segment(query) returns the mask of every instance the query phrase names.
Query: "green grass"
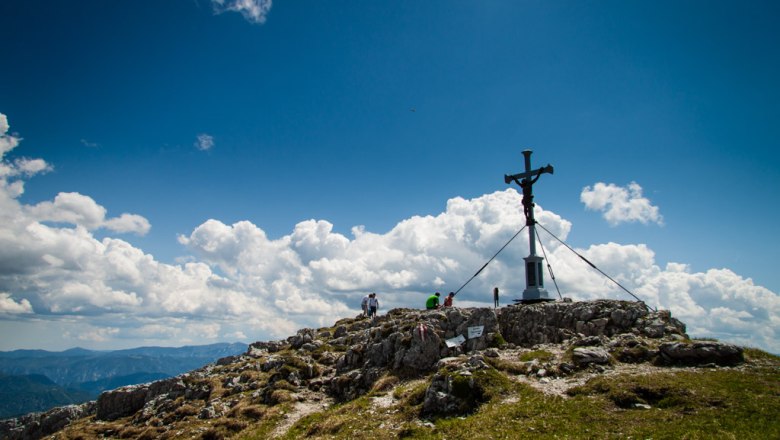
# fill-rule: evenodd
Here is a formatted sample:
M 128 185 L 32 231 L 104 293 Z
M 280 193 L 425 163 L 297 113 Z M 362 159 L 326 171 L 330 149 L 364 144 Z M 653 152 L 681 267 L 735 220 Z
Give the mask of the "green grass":
M 505 346 L 507 343 L 505 339 L 503 337 L 499 332 L 493 333 L 493 337 L 487 346 L 491 347 L 498 348 Z
M 536 350 L 532 351 L 526 352 L 520 354 L 519 360 L 523 362 L 530 362 L 528 361 L 538 360 L 543 362 L 552 360 L 555 356 L 554 354 L 548 351 L 542 350 Z
M 518 375 L 527 373 L 527 366 L 523 363 L 510 361 L 498 358 L 485 357 L 484 359 L 486 363 L 490 365 L 494 368 L 509 374 Z
M 239 434 L 238 438 L 249 440 L 263 440 L 271 438 L 274 431 L 283 421 L 285 413 L 290 411 L 292 405 L 286 403 L 269 408 L 264 414 L 258 423 L 253 424 L 251 428 Z
M 466 416 L 441 418 L 425 421 L 419 419 L 425 381 L 399 386 L 393 394 L 398 402 L 389 408 L 374 407 L 367 396 L 303 418 L 292 427 L 284 438 L 373 439 L 407 438 L 420 439 L 513 439 L 517 438 L 562 439 L 592 438 L 597 439 L 757 439 L 780 438 L 780 369 L 775 365 L 747 371 L 731 369 L 681 370 L 642 376 L 623 375 L 597 378 L 571 391 L 568 398 L 545 395 L 525 385 L 495 377 L 496 371 L 491 369 L 484 377 L 487 402 L 472 414 Z M 650 409 L 635 407 L 636 403 L 650 405 Z
M 746 360 L 750 361 L 754 361 L 774 363 L 780 363 L 780 356 L 774 355 L 759 349 L 749 347 L 744 349 L 744 355 Z
M 682 372 L 633 377 L 599 378 L 578 389 L 570 399 L 544 396 L 535 391 L 527 389 L 520 392 L 520 402 L 510 405 L 490 404 L 469 420 L 451 419 L 437 424 L 437 432 L 419 438 L 516 438 L 513 433 L 524 433 L 535 438 L 619 438 L 692 439 L 729 438 L 752 439 L 780 438 L 780 422 L 776 419 L 780 411 L 780 379 L 777 369 L 760 374 L 715 370 L 703 372 Z M 632 401 L 649 404 L 652 409 L 640 409 L 628 404 Z

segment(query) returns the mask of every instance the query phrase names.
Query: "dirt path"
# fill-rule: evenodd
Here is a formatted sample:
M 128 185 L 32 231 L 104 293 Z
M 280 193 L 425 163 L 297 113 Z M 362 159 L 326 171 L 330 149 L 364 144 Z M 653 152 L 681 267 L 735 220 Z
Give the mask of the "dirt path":
M 303 401 L 296 402 L 290 411 L 286 413 L 283 421 L 273 432 L 271 438 L 278 438 L 282 436 L 300 419 L 310 414 L 326 410 L 333 402 L 333 400 L 317 393 L 312 393 L 312 395 L 307 395 Z

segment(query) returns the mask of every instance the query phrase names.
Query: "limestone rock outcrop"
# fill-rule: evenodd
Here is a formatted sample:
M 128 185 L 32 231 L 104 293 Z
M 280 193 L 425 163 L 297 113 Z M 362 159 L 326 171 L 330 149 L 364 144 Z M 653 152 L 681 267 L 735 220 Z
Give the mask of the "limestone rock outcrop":
M 508 307 L 502 310 L 500 317 L 501 332 L 506 341 L 522 346 L 530 346 L 547 343 L 560 343 L 578 335 L 611 337 L 622 334 L 631 334 L 659 339 L 664 337 L 685 336 L 685 325 L 677 319 L 672 318 L 670 312 L 662 310 L 657 312 L 650 311 L 643 303 L 637 302 L 606 300 L 576 302 L 548 302 Z
M 16 439 L 23 440 L 34 440 L 59 431 L 73 421 L 88 416 L 94 415 L 96 407 L 95 402 L 89 402 L 79 405 L 71 405 L 55 408 L 42 413 L 32 413 L 15 419 L 11 419 L 0 421 L 0 438 Z
M 187 389 L 183 380 L 187 375 L 171 378 L 146 384 L 128 386 L 102 393 L 97 400 L 96 411 L 96 418 L 100 420 L 112 420 L 133 414 L 142 409 L 145 405 L 161 396 L 172 399 L 185 395 Z

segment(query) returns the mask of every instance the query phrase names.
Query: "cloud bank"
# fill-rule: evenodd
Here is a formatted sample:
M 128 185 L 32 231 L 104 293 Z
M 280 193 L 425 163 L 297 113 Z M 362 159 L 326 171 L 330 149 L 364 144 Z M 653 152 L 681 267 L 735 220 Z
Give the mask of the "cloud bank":
M 640 222 L 644 224 L 653 223 L 663 226 L 663 218 L 659 212 L 659 208 L 651 204 L 650 200 L 642 196 L 642 187 L 635 182 L 631 182 L 626 188 L 611 184 L 607 184 L 599 182 L 592 187 L 588 186 L 583 189 L 580 198 L 588 210 L 601 211 L 603 216 L 611 226 L 615 226 L 621 223 L 634 222 Z
M 52 168 L 42 160 L 13 161 L 4 157 L 20 143 L 18 138 L 8 134 L 7 119 L 0 114 L 0 148 L 3 152 L 0 168 L 0 326 L 6 334 L 44 333 L 62 348 L 83 344 L 96 348 L 117 348 L 142 345 L 181 345 L 239 338 L 248 342 L 286 337 L 302 327 L 319 327 L 358 313 L 360 298 L 371 290 L 379 293 L 380 313 L 394 307 L 420 307 L 431 291 L 455 291 L 524 225 L 520 195 L 512 188 L 470 199 L 452 197 L 439 215 L 410 217 L 382 235 L 355 226 L 348 236 L 336 233 L 329 221 L 312 219 L 297 223 L 289 234 L 273 239 L 249 220 L 228 224 L 212 218 L 177 239 L 189 255 L 181 264 L 165 264 L 119 237 L 96 238 L 93 232 L 100 227 L 116 233 L 143 233 L 149 230 L 148 221 L 134 213 L 108 218 L 106 209 L 89 197 L 76 193 L 60 193 L 51 200 L 28 206 L 20 201 L 26 179 Z M 683 263 L 656 264 L 654 252 L 644 244 L 603 243 L 576 250 L 653 307 L 670 309 L 674 316 L 687 323 L 690 335 L 714 337 L 779 353 L 780 296 L 729 270 L 718 268 L 696 273 Z M 522 258 L 528 253 L 527 234 L 522 233 L 456 297 L 456 306 L 492 305 L 492 287 L 500 287 L 503 305 L 520 296 L 524 287 Z M 601 298 L 632 299 L 545 232 L 538 233 L 563 296 L 584 300 Z M 536 217 L 540 224 L 564 241 L 574 229 L 571 222 L 537 205 Z M 553 298 L 559 296 L 548 277 L 547 288 Z M 12 348 L 18 337 L 6 339 L 4 349 Z

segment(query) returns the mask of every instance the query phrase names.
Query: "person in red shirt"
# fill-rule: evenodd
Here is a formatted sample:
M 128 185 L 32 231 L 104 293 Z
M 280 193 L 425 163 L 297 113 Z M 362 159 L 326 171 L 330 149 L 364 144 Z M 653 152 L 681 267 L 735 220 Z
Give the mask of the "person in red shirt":
M 443 305 L 445 307 L 452 307 L 453 305 L 453 300 L 455 295 L 454 292 L 450 292 L 446 298 L 445 299 Z

